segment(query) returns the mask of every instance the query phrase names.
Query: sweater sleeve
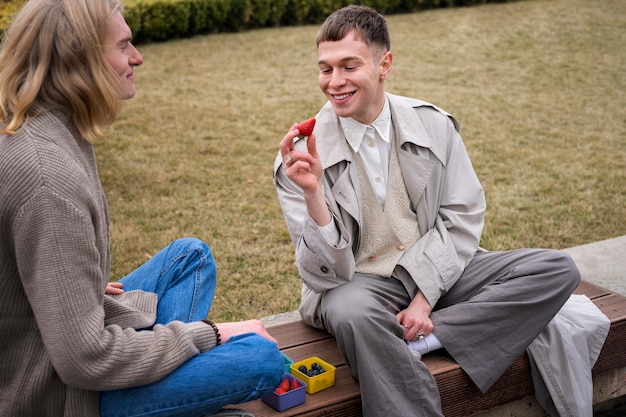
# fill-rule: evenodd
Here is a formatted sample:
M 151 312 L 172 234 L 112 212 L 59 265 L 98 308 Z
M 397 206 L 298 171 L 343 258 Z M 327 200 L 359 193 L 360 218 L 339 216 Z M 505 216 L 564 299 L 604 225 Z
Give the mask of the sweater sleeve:
M 67 175 L 56 181 L 53 176 L 43 176 L 41 182 L 22 204 L 15 218 L 12 232 L 17 266 L 22 284 L 29 301 L 47 353 L 56 371 L 65 384 L 74 387 L 99 391 L 147 384 L 161 379 L 193 356 L 216 345 L 215 335 L 211 328 L 202 322 L 191 323 L 173 322 L 165 326 L 158 325 L 148 332 L 112 325 L 105 326 L 104 301 L 104 290 L 108 277 L 108 223 L 102 209 L 104 203 L 99 194 L 79 180 Z

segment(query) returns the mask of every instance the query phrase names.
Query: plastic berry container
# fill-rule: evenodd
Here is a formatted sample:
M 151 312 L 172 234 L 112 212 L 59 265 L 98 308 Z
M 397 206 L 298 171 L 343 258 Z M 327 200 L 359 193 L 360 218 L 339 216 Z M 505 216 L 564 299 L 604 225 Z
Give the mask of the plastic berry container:
M 290 368 L 291 370 L 291 374 L 295 376 L 306 384 L 306 392 L 310 395 L 335 385 L 335 374 L 336 368 L 332 365 L 318 357 L 311 357 L 304 360 L 291 364 Z M 299 366 L 305 366 L 309 371 L 316 362 L 319 365 L 323 368 L 324 372 L 314 376 L 309 376 L 299 370 Z
M 281 351 L 282 352 L 280 352 L 283 357 L 285 367 L 284 368 L 284 372 L 289 374 L 290 372 L 290 365 L 293 364 L 293 360 L 291 359 Z
M 284 373 L 283 378 L 289 379 L 290 383 L 295 379 L 300 383 L 300 387 L 288 391 L 282 394 L 277 394 L 274 390 L 261 398 L 262 401 L 278 411 L 282 411 L 301 404 L 305 402 L 306 392 L 306 383 L 292 375 L 288 373 Z

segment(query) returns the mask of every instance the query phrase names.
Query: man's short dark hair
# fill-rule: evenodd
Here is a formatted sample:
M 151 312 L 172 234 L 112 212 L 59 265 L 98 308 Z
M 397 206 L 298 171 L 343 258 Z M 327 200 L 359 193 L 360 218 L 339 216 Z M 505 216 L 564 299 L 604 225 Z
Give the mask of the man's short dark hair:
M 354 31 L 357 39 L 361 40 L 369 46 L 378 46 L 388 51 L 390 50 L 390 37 L 386 22 L 383 16 L 375 10 L 367 6 L 355 5 L 349 5 L 334 12 L 327 18 L 318 31 L 316 42 L 318 47 L 321 42 L 334 41 L 340 41 L 351 32 Z

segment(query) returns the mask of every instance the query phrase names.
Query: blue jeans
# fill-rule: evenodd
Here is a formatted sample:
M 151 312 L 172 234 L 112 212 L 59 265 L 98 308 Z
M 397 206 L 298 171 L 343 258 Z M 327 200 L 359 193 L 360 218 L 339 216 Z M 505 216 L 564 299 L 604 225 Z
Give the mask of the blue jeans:
M 274 389 L 281 380 L 284 368 L 284 362 L 276 344 L 254 333 L 247 333 L 231 338 L 225 343 L 190 359 L 166 377 L 152 384 L 119 390 L 101 392 L 100 397 L 100 415 L 104 417 L 155 416 L 167 416 L 196 417 L 213 414 L 226 405 L 242 403 L 259 398 Z M 165 324 L 174 320 L 187 322 L 203 320 L 207 317 L 216 287 L 216 267 L 210 248 L 202 241 L 192 238 L 184 238 L 173 242 L 140 267 L 122 279 L 126 291 L 140 289 L 158 294 L 158 303 L 156 324 Z

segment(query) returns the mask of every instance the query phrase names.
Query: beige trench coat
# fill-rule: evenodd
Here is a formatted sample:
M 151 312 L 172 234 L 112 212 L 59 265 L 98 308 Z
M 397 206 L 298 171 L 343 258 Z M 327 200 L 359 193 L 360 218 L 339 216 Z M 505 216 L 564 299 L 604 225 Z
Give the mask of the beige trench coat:
M 458 122 L 449 114 L 429 103 L 387 93 L 401 170 L 413 208 L 418 219 L 421 236 L 417 243 L 405 252 L 394 272 L 394 276 L 401 280 L 411 295 L 415 296 L 418 289 L 424 294 L 432 306 L 456 281 L 477 250 L 484 223 L 485 201 L 483 190 L 476 175 L 460 135 Z M 321 235 L 317 226 L 308 214 L 301 189 L 287 178 L 282 168 L 282 155 L 278 154 L 274 167 L 274 178 L 280 203 L 295 250 L 296 260 L 303 283 L 301 304 L 299 310 L 304 322 L 323 329 L 319 316 L 319 304 L 324 291 L 351 281 L 355 273 L 355 254 L 358 244 L 362 221 L 361 195 L 356 168 L 339 123 L 330 103 L 326 104 L 316 116 L 317 121 L 314 132 L 317 139 L 317 149 L 322 161 L 325 198 L 341 236 L 341 243 L 336 247 L 330 246 Z

